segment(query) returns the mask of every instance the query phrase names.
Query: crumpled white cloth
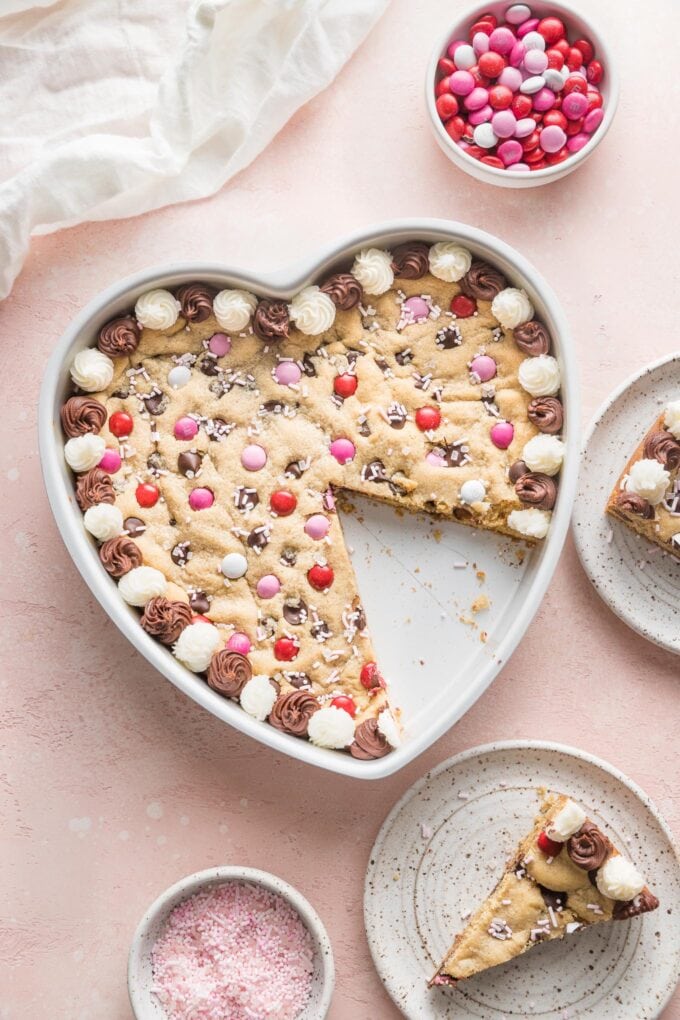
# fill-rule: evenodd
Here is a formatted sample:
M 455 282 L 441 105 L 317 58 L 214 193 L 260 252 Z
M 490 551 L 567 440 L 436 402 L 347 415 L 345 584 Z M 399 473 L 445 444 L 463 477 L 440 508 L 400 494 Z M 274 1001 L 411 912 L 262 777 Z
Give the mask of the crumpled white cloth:
M 27 254 L 31 234 L 42 234 L 85 221 L 133 216 L 164 205 L 210 195 L 257 156 L 299 107 L 329 84 L 386 8 L 388 0 L 185 0 L 0 0 L 0 299 L 9 292 Z

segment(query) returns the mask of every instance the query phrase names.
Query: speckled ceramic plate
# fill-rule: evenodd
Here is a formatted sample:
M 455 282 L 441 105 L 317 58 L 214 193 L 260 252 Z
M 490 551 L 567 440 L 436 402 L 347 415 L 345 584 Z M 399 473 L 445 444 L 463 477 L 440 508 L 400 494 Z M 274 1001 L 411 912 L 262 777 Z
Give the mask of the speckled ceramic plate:
M 584 570 L 601 597 L 621 619 L 646 638 L 680 655 L 680 562 L 603 512 L 607 499 L 628 458 L 665 404 L 680 395 L 680 353 L 650 364 L 617 389 L 598 412 L 586 435 L 572 523 L 575 542 Z
M 375 966 L 393 1000 L 409 1020 L 482 1018 L 486 1020 L 537 1017 L 547 1020 L 594 1018 L 601 1020 L 646 1020 L 658 1017 L 674 989 L 680 967 L 680 860 L 669 830 L 646 795 L 613 767 L 577 749 L 541 742 L 517 741 L 475 747 L 445 762 L 417 782 L 395 806 L 384 823 L 373 848 L 366 879 L 364 908 L 367 934 Z M 538 790 L 542 785 L 572 795 L 624 850 L 626 846 L 662 903 L 658 911 L 626 922 L 606 923 L 558 942 L 537 946 L 530 954 L 481 974 L 454 988 L 427 988 L 427 983 L 464 922 L 461 915 L 476 907 L 494 886 L 511 851 L 530 826 L 539 803 Z

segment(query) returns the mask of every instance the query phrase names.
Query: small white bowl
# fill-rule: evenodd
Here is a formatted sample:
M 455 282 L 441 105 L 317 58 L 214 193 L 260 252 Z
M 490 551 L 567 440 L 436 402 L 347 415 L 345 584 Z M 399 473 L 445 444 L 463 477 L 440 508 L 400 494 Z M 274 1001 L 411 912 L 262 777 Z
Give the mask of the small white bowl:
M 221 866 L 207 869 L 187 876 L 170 887 L 157 898 L 146 911 L 134 934 L 128 958 L 128 992 L 135 1020 L 167 1020 L 167 1014 L 151 991 L 153 980 L 152 976 L 151 951 L 169 914 L 179 903 L 202 890 L 229 882 L 250 882 L 282 897 L 298 914 L 311 935 L 314 946 L 314 968 L 310 1003 L 296 1020 L 323 1020 L 328 1013 L 334 989 L 335 979 L 334 959 L 330 940 L 321 919 L 306 899 L 293 887 L 278 877 L 260 870 L 236 866 Z
M 612 122 L 618 101 L 619 91 L 618 74 L 609 48 L 596 28 L 570 5 L 558 0 L 528 0 L 533 16 L 542 17 L 552 14 L 558 16 L 564 23 L 571 38 L 587 38 L 593 43 L 597 58 L 604 66 L 604 75 L 600 90 L 603 96 L 604 119 L 589 141 L 581 150 L 554 166 L 535 171 L 508 171 L 489 166 L 470 156 L 448 135 L 437 112 L 435 90 L 438 62 L 454 39 L 467 38 L 468 28 L 484 13 L 492 13 L 500 18 L 514 0 L 493 0 L 482 5 L 476 4 L 454 22 L 435 46 L 427 70 L 425 84 L 426 105 L 436 140 L 448 158 L 466 172 L 480 181 L 507 188 L 530 188 L 553 182 L 571 173 L 589 157 L 605 136 Z

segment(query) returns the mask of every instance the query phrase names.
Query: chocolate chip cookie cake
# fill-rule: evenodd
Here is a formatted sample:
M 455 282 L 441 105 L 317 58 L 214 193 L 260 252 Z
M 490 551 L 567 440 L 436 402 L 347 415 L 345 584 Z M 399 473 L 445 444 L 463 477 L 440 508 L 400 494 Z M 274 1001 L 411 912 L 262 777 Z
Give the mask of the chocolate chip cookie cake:
M 75 474 L 75 493 L 85 527 L 100 544 L 98 555 L 126 602 L 139 608 L 141 626 L 222 697 L 236 699 L 245 711 L 287 733 L 365 760 L 385 756 L 400 740 L 400 726 L 375 655 L 334 499 L 341 489 L 376 497 L 403 509 L 439 514 L 466 524 L 539 543 L 548 532 L 563 456 L 560 372 L 547 327 L 536 319 L 528 294 L 452 240 L 429 245 L 415 240 L 389 251 L 373 248 L 360 251 L 351 266 L 302 289 L 288 302 L 236 289 L 219 290 L 199 282 L 143 293 L 131 310 L 102 326 L 95 346 L 79 351 L 70 367 L 74 390 L 61 409 L 66 461 Z
M 431 983 L 435 985 L 452 985 L 522 954 L 543 942 L 562 938 L 601 922 L 628 919 L 656 909 L 659 903 L 636 868 L 615 846 L 579 805 L 562 794 L 546 794 L 532 830 L 520 843 L 496 887 L 458 935 Z
M 628 461 L 609 498 L 606 509 L 609 514 L 624 522 L 628 527 L 680 559 L 680 399 L 669 403 L 655 421 Z

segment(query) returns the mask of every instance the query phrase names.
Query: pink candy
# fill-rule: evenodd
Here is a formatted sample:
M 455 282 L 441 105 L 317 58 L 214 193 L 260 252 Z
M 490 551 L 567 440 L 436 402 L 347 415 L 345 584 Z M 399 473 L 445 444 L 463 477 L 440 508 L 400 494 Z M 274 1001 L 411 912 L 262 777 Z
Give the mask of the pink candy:
M 489 50 L 502 54 L 509 53 L 513 48 L 516 42 L 515 36 L 510 29 L 503 27 L 498 27 L 493 30 L 489 37 Z
M 586 133 L 582 132 L 569 138 L 567 145 L 568 152 L 574 153 L 580 151 L 590 140 L 590 135 Z
M 356 451 L 354 444 L 347 438 L 342 437 L 333 441 L 330 446 L 330 452 L 339 464 L 343 465 L 350 461 L 354 458 Z
M 122 462 L 120 454 L 115 450 L 111 448 L 107 448 L 104 453 L 100 461 L 98 466 L 103 470 L 110 474 L 114 474 L 120 469 Z
M 544 51 L 538 49 L 534 49 L 528 51 L 524 57 L 524 69 L 533 75 L 540 75 L 548 66 L 548 59 Z
M 198 424 L 191 418 L 185 416 L 177 420 L 174 427 L 174 435 L 179 440 L 189 440 L 194 438 L 198 432 Z
M 488 93 L 487 89 L 480 87 L 476 87 L 464 98 L 464 105 L 466 109 L 473 111 L 478 110 L 487 105 L 488 99 Z
M 491 119 L 491 125 L 495 134 L 500 138 L 504 139 L 512 137 L 515 132 L 517 125 L 517 120 L 512 111 L 507 109 L 498 112 L 493 115 Z
M 413 296 L 404 301 L 403 309 L 413 316 L 416 323 L 424 321 L 428 319 L 430 314 L 430 307 L 424 299 L 418 296 Z
M 458 70 L 453 73 L 449 78 L 451 92 L 455 95 L 462 96 L 466 96 L 470 94 L 475 87 L 475 81 L 473 76 L 468 71 Z
M 588 108 L 588 101 L 585 95 L 575 91 L 570 93 L 563 98 L 561 110 L 565 117 L 569 120 L 578 120 L 585 115 Z
M 497 370 L 497 366 L 495 360 L 491 357 L 487 355 L 479 355 L 473 359 L 470 365 L 470 371 L 482 382 L 488 382 L 496 376 Z
M 583 125 L 584 131 L 589 134 L 592 134 L 601 124 L 604 118 L 604 111 L 600 108 L 595 108 L 588 113 L 585 117 Z
M 506 421 L 495 423 L 490 432 L 490 436 L 493 443 L 498 449 L 507 449 L 513 441 L 514 435 L 514 428 L 512 424 Z
M 532 96 L 533 108 L 538 112 L 546 112 L 551 109 L 555 105 L 556 97 L 555 93 L 551 89 L 543 87 Z
M 301 381 L 302 374 L 301 370 L 295 361 L 283 361 L 278 363 L 274 370 L 274 376 L 277 382 L 283 385 L 296 385 Z
M 248 655 L 251 649 L 251 642 L 247 635 L 241 632 L 236 632 L 231 635 L 227 642 L 227 646 L 229 650 L 237 652 L 243 655 Z
M 426 456 L 426 462 L 432 466 L 439 467 L 446 467 L 446 461 L 444 457 L 431 450 Z
M 214 504 L 214 495 L 210 489 L 201 487 L 192 490 L 189 496 L 189 504 L 192 509 L 197 511 L 209 508 Z
M 471 112 L 468 119 L 470 124 L 474 126 L 490 121 L 493 116 L 493 110 L 491 106 L 487 104 L 487 105 L 478 110 Z
M 258 581 L 256 587 L 257 593 L 261 598 L 266 599 L 273 598 L 281 589 L 281 585 L 279 580 L 274 574 L 269 574 L 261 577 Z
M 225 333 L 215 333 L 210 339 L 208 343 L 208 350 L 219 358 L 229 353 L 231 349 L 231 340 Z
M 559 151 L 565 144 L 567 140 L 567 134 L 557 125 L 551 125 L 544 128 L 540 134 L 540 144 L 542 149 L 548 153 L 553 153 Z
M 267 454 L 264 448 L 256 444 L 250 444 L 243 449 L 241 456 L 241 462 L 244 468 L 249 471 L 257 471 L 262 469 L 267 462 Z
M 509 139 L 501 143 L 497 148 L 497 155 L 506 166 L 511 165 L 517 162 L 522 158 L 523 152 L 522 144 L 515 139 Z
M 330 528 L 330 522 L 327 517 L 321 514 L 315 514 L 308 518 L 303 529 L 307 535 L 314 540 L 321 540 L 326 537 Z

